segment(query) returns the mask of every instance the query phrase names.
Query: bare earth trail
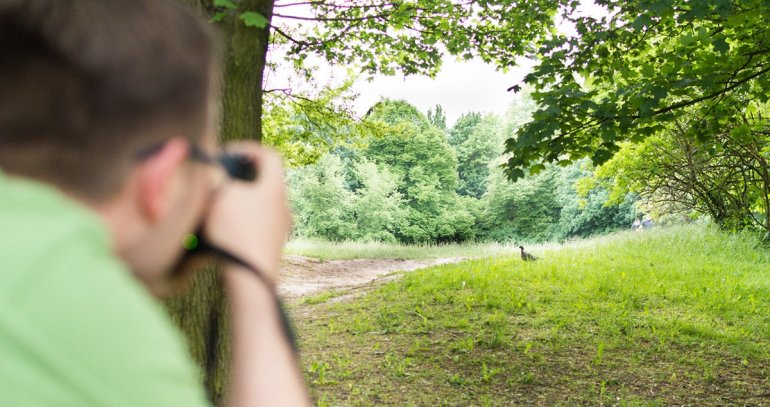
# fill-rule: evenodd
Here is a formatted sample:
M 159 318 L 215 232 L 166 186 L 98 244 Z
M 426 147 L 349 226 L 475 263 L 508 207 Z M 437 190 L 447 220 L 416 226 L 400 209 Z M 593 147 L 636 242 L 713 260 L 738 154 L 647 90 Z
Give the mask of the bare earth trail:
M 392 273 L 401 271 L 406 272 L 441 264 L 456 263 L 466 259 L 459 257 L 423 260 L 377 259 L 329 260 L 325 261 L 314 258 L 294 255 L 287 255 L 284 260 L 281 270 L 278 288 L 279 294 L 284 298 L 291 299 L 311 295 L 322 291 L 354 289 L 384 278 Z

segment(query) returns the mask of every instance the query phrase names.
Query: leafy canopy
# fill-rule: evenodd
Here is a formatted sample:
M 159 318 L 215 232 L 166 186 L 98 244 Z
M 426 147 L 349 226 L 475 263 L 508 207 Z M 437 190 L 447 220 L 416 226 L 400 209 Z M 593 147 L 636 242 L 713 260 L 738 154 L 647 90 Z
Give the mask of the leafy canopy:
M 506 144 L 506 151 L 512 154 L 507 163 L 507 175 L 513 179 L 522 178 L 525 169 L 533 163 L 546 162 L 567 163 L 577 158 L 589 156 L 596 163 L 603 163 L 614 155 L 623 141 L 638 142 L 662 130 L 685 108 L 695 112 L 700 126 L 718 129 L 744 109 L 746 100 L 767 101 L 770 94 L 770 3 L 765 0 L 601 0 L 597 2 L 608 11 L 602 18 L 576 13 L 577 2 L 562 2 L 568 20 L 574 23 L 578 36 L 559 34 L 542 43 L 536 52 L 542 61 L 524 81 L 534 88 L 533 97 L 540 107 L 534 114 L 534 120 L 521 128 Z M 703 132 L 705 142 L 718 132 Z M 543 167 L 539 164 L 532 167 L 535 172 Z
M 309 55 L 320 56 L 332 64 L 345 66 L 358 65 L 365 74 L 435 74 L 440 67 L 444 52 L 466 59 L 477 57 L 501 67 L 513 66 L 517 56 L 533 52 L 538 44 L 547 38 L 553 28 L 553 20 L 560 3 L 549 0 L 530 0 L 523 4 L 507 1 L 397 0 L 393 1 L 349 0 L 322 0 L 299 3 L 310 10 L 292 7 L 296 2 L 276 2 L 273 16 L 275 32 L 289 44 L 287 55 L 300 67 Z M 291 24 L 297 21 L 311 24 Z

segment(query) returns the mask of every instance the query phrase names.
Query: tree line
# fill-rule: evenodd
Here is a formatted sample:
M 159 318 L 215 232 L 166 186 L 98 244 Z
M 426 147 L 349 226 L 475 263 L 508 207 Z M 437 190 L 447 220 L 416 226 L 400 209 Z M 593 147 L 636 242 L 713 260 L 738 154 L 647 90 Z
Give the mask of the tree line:
M 300 237 L 336 240 L 356 240 L 413 243 L 436 243 L 472 241 L 542 241 L 584 237 L 628 227 L 637 214 L 632 193 L 622 200 L 606 206 L 610 191 L 599 186 L 581 193 L 576 186 L 577 181 L 592 174 L 593 167 L 585 160 L 564 167 L 550 166 L 540 173 L 510 184 L 500 166 L 504 161 L 503 151 L 506 135 L 527 120 L 526 109 L 533 110 L 534 106 L 527 97 L 519 97 L 506 118 L 472 113 L 463 114 L 451 128 L 446 128 L 446 119 L 440 106 L 430 110 L 426 116 L 405 101 L 384 100 L 372 108 L 366 120 L 381 130 L 368 136 L 356 147 L 338 147 L 313 164 L 292 168 L 289 173 L 290 196 L 295 213 L 295 234 Z

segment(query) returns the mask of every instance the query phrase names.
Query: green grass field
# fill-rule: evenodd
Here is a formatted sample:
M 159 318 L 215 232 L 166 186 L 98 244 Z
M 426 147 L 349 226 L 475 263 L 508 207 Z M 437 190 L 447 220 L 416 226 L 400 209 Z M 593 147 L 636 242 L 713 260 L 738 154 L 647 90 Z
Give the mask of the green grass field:
M 311 301 L 293 306 L 307 380 L 319 406 L 463 406 L 560 405 L 685 406 L 770 405 L 770 292 L 770 252 L 749 235 L 729 235 L 702 227 L 684 227 L 641 233 L 629 232 L 560 246 L 532 248 L 543 260 L 525 264 L 514 254 L 415 271 L 348 302 Z

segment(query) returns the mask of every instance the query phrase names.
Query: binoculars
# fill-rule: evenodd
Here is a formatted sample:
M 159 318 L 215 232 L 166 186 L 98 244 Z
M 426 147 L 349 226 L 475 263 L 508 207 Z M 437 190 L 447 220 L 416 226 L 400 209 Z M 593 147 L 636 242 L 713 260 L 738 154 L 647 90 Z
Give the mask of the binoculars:
M 255 163 L 251 161 L 248 157 L 239 154 L 223 153 L 217 157 L 217 161 L 225 170 L 230 178 L 245 181 L 254 181 L 257 177 L 257 173 Z

